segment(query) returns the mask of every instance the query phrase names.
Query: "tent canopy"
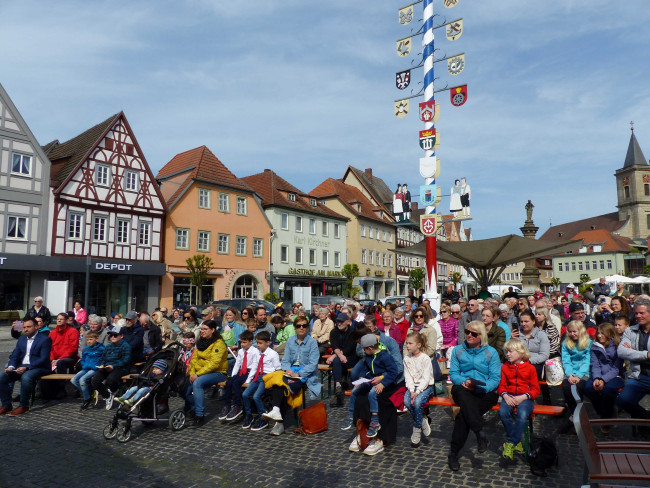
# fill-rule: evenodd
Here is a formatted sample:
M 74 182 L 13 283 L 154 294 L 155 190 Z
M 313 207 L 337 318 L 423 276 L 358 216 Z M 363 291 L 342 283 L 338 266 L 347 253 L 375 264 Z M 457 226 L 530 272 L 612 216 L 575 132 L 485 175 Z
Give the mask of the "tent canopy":
M 615 275 L 605 276 L 605 281 L 609 283 L 622 283 L 626 284 L 631 283 L 639 283 L 639 281 L 634 281 L 636 280 L 622 275 L 616 274 Z M 594 285 L 599 283 L 600 278 L 596 278 L 587 282 L 587 284 Z
M 491 285 L 507 265 L 535 258 L 579 249 L 582 245 L 583 240 L 571 241 L 567 240 L 557 241 L 540 241 L 512 234 L 505 236 L 480 240 L 457 242 L 437 241 L 437 260 L 451 264 L 456 264 L 465 267 L 470 275 L 474 277 L 479 284 L 487 286 Z M 404 254 L 409 254 L 421 257 L 426 255 L 426 245 L 424 240 L 419 243 L 409 247 L 396 250 Z

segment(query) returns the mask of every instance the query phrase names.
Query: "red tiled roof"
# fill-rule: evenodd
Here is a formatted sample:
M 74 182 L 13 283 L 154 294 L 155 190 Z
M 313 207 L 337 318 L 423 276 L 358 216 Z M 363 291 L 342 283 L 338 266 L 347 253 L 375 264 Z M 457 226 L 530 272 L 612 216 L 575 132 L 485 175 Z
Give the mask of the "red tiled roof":
M 335 212 L 317 201 L 314 207 L 304 199 L 316 198 L 303 192 L 269 169 L 265 169 L 263 172 L 253 175 L 241 178 L 241 180 L 247 184 L 263 197 L 262 207 L 275 206 L 279 206 L 326 216 L 347 220 L 347 218 Z M 283 192 L 292 193 L 296 195 L 295 201 L 290 201 Z
M 597 229 L 580 232 L 573 237 L 574 240 L 584 239 L 584 245 L 588 247 L 595 245 L 602 245 L 602 252 L 629 252 L 633 241 L 626 237 L 616 236 L 604 229 Z
M 577 234 L 583 231 L 601 229 L 611 232 L 615 232 L 623 226 L 626 221 L 620 221 L 617 212 L 592 217 L 563 224 L 552 226 L 538 239 L 541 240 L 550 241 L 557 240 L 574 239 Z
M 384 219 L 380 218 L 373 210 L 378 208 L 356 188 L 345 184 L 340 180 L 336 180 L 332 178 L 328 178 L 310 192 L 309 194 L 318 198 L 336 197 L 355 215 L 368 219 L 388 224 L 394 223 L 390 215 L 383 209 Z M 356 205 L 352 205 L 353 201 L 361 204 L 361 209 L 358 211 Z
M 156 177 L 159 180 L 163 180 L 173 175 L 188 171 L 189 172 L 185 180 L 167 201 L 170 207 L 174 205 L 179 197 L 183 194 L 192 181 L 198 180 L 247 192 L 254 192 L 249 186 L 237 177 L 204 145 L 203 146 L 180 153 L 175 156 L 161 169 Z

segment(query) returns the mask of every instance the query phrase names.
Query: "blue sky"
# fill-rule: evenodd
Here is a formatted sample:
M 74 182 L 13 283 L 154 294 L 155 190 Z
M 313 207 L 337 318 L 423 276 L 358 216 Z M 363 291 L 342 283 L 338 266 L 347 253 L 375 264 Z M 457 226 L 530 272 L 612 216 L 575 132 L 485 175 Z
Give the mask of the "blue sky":
M 67 1 L 0 2 L 0 79 L 42 145 L 53 139 L 65 140 L 123 109 L 154 173 L 176 154 L 205 143 L 238 177 L 271 168 L 306 192 L 328 177 L 341 177 L 348 164 L 372 169 L 392 187 L 406 181 L 413 190 L 423 183 L 418 172 L 419 146 L 417 109 L 402 120 L 393 116 L 393 101 L 405 93 L 395 88 L 394 74 L 409 67 L 410 59 L 397 57 L 394 40 L 409 34 L 411 28 L 399 25 L 396 12 L 408 1 L 332 0 L 317 2 L 303 0 Z M 446 40 L 442 29 L 435 32 L 440 55 L 466 52 L 466 69 L 457 77 L 448 76 L 444 61 L 436 65 L 437 87 L 469 84 L 469 97 L 464 107 L 451 107 L 448 92 L 438 94 L 441 170 L 440 182 L 446 194 L 455 177 L 466 176 L 473 189 L 471 224 L 476 239 L 518 232 L 525 218 L 524 204 L 530 198 L 535 205 L 534 218 L 542 233 L 549 225 L 614 211 L 616 202 L 614 171 L 622 166 L 629 139 L 629 120 L 634 120 L 640 146 L 650 158 L 650 11 L 646 0 L 619 2 L 596 0 L 548 0 L 541 2 L 514 0 L 461 0 L 452 10 L 435 1 L 439 21 L 464 17 L 465 33 L 453 43 Z M 422 69 L 412 72 L 412 84 L 422 80 Z M 440 205 L 446 214 L 448 198 Z

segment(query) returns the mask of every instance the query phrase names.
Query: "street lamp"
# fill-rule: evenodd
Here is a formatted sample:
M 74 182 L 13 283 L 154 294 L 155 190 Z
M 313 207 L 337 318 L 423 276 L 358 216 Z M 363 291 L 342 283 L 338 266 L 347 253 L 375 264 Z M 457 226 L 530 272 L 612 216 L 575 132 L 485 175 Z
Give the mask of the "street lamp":
M 270 235 L 269 256 L 269 291 L 270 289 L 269 297 L 269 301 L 273 302 L 273 254 L 272 247 L 273 241 L 277 236 L 276 231 L 271 231 Z
M 91 255 L 89 251 L 86 257 L 86 271 L 85 280 L 84 301 L 84 305 L 88 311 L 90 305 L 89 302 L 89 289 L 90 283 L 91 261 Z

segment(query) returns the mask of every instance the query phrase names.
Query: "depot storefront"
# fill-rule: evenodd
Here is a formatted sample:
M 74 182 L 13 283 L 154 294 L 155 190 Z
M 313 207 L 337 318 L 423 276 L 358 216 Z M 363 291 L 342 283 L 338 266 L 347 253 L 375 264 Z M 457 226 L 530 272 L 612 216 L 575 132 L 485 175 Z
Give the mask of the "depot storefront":
M 106 316 L 112 312 L 125 313 L 129 310 L 150 311 L 158 306 L 160 291 L 160 277 L 165 274 L 165 263 L 76 258 L 49 256 L 31 256 L 3 254 L 0 258 L 0 310 L 24 310 L 32 305 L 34 296 L 43 296 L 48 307 L 54 313 L 71 309 L 75 300 L 84 298 L 86 277 L 89 277 L 89 296 L 85 307 L 88 312 Z M 55 303 L 47 304 L 48 298 Z

